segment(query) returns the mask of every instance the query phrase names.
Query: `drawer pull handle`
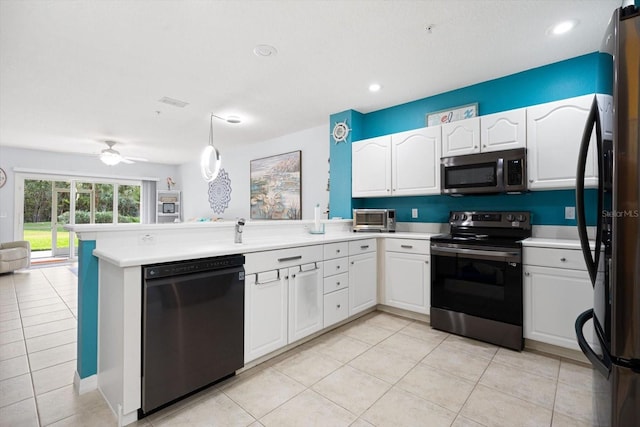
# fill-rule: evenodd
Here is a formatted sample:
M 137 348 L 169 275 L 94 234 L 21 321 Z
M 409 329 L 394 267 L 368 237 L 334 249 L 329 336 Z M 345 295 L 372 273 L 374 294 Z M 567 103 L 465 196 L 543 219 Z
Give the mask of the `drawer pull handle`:
M 368 249 L 369 247 L 369 245 L 361 245 L 360 248 L 364 250 L 364 249 Z
M 336 253 L 340 253 L 341 252 L 339 248 L 338 250 L 337 248 Z
M 295 256 L 282 258 L 278 258 L 278 262 L 284 262 L 296 260 L 302 259 L 302 257 L 300 254 L 299 256 Z
M 561 262 L 565 262 L 568 260 L 564 257 L 560 259 Z
M 351 261 L 351 265 L 354 265 L 356 263 L 353 261 Z
M 337 287 L 340 286 L 341 283 L 339 282 L 340 281 L 336 282 L 336 285 Z
M 338 270 L 341 268 L 340 265 L 337 265 L 336 268 Z
M 339 305 L 338 303 L 336 307 L 339 309 L 341 307 L 340 303 Z
M 400 248 L 411 249 L 414 247 L 411 245 L 407 245 L 404 244 L 400 246 L 402 247 Z

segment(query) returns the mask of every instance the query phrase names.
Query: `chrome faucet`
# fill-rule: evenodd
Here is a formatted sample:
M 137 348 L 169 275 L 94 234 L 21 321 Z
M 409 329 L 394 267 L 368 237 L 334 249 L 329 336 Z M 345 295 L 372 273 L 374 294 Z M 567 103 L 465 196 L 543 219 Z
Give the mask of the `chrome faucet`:
M 245 219 L 243 218 L 238 218 L 235 227 L 235 237 L 234 242 L 237 243 L 242 243 L 242 237 L 243 227 L 245 224 Z

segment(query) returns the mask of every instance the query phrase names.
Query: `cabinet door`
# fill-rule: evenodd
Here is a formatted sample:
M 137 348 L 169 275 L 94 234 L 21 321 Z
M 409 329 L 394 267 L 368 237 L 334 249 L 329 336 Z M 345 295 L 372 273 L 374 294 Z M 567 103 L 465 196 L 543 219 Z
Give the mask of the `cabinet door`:
M 319 330 L 323 327 L 323 285 L 322 262 L 294 268 L 290 268 L 288 272 L 289 278 L 289 321 L 288 342 L 291 343 L 298 340 Z
M 374 252 L 350 257 L 349 274 L 349 317 L 368 308 L 375 306 L 377 303 L 377 271 L 376 254 Z
M 441 126 L 435 126 L 391 135 L 392 156 L 392 194 L 396 196 L 440 194 Z
M 348 316 L 348 289 L 342 289 L 337 291 L 324 295 L 324 328 L 328 327 L 347 318 Z
M 248 275 L 245 278 L 245 363 L 285 346 L 287 342 L 287 290 L 286 269 Z
M 520 109 L 507 111 L 480 117 L 481 131 L 481 151 L 486 152 L 522 148 L 526 148 L 526 109 Z
M 476 153 L 480 153 L 480 117 L 474 117 L 474 118 L 448 123 L 442 125 L 442 157 L 446 157 Z
M 425 255 L 395 252 L 386 252 L 385 259 L 386 280 L 385 281 L 385 304 L 395 307 L 411 311 L 425 314 L 429 314 L 430 302 L 430 274 L 429 255 Z
M 352 144 L 352 197 L 363 197 L 386 196 L 391 195 L 391 154 L 390 135 L 359 141 Z
M 577 161 L 581 140 L 588 115 L 594 95 L 589 95 L 535 106 L 527 108 L 527 122 L 528 170 L 529 186 L 531 190 L 550 188 L 558 189 L 562 188 L 569 189 L 575 188 L 576 178 Z M 597 187 L 597 162 L 595 146 L 595 139 L 592 134 L 592 141 L 590 145 L 585 172 L 585 187 Z
M 524 334 L 525 338 L 572 349 L 579 350 L 574 327 L 575 321 L 579 314 L 593 306 L 593 291 L 587 271 L 531 266 L 526 265 L 524 269 Z M 584 336 L 593 345 L 593 328 L 590 322 L 585 325 Z

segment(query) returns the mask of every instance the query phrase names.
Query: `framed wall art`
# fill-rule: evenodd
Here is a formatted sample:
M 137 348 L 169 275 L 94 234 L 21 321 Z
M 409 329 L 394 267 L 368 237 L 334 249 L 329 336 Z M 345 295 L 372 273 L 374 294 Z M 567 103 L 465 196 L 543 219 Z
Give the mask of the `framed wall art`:
M 250 161 L 250 211 L 251 219 L 264 220 L 278 220 L 301 219 L 301 150 Z

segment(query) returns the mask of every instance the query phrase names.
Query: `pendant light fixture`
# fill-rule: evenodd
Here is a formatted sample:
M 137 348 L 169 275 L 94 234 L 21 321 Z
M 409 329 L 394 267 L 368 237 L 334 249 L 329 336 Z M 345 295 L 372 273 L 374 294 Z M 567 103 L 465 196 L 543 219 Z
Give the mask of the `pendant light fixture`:
M 213 146 L 213 117 L 218 117 L 211 113 L 210 121 L 209 142 L 208 144 L 202 153 L 200 162 L 202 175 L 206 182 L 212 182 L 218 175 L 221 164 L 221 157 L 219 151 Z M 214 158 L 214 162 L 213 166 L 211 165 L 212 155 Z

